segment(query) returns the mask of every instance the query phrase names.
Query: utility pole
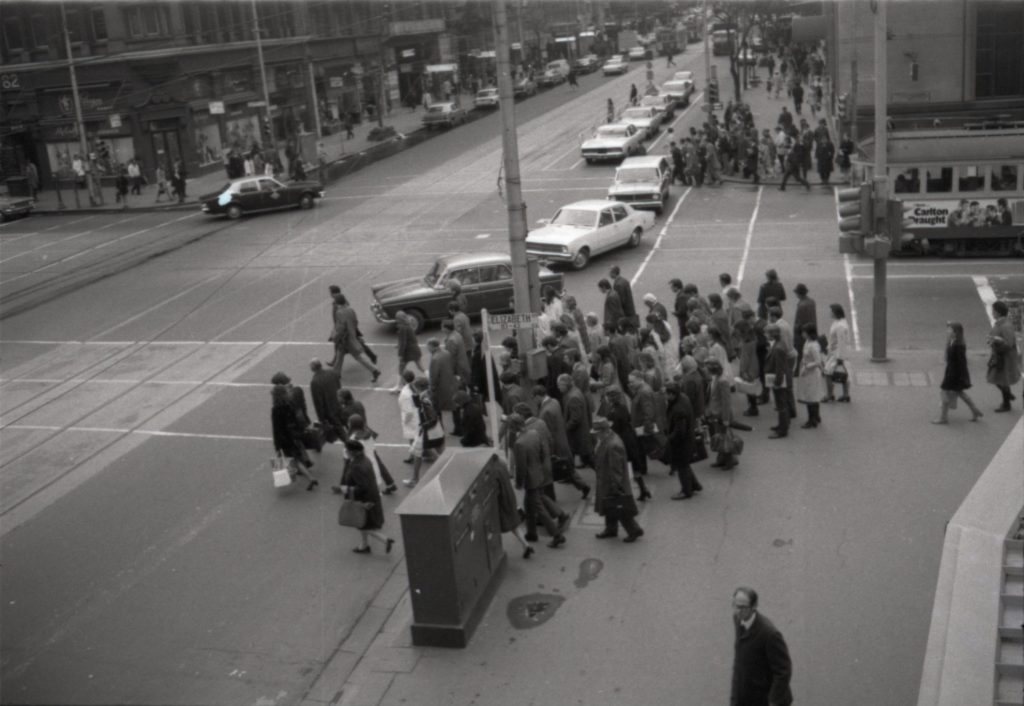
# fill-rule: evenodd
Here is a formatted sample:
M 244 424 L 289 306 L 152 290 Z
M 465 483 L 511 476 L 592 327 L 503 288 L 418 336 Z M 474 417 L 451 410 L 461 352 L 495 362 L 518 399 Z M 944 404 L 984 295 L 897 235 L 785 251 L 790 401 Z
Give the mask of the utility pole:
M 275 164 L 278 156 L 271 113 L 271 105 L 265 67 L 260 28 L 258 18 L 257 0 L 252 0 L 253 28 L 256 41 L 258 56 L 258 60 L 262 84 L 265 108 L 265 118 L 270 142 L 270 146 L 275 162 Z
M 503 158 L 505 193 L 508 215 L 508 234 L 511 263 L 515 314 L 530 314 L 530 282 L 526 243 L 527 228 L 526 217 L 526 207 L 522 200 L 514 101 L 505 0 L 493 0 L 495 29 L 497 73 L 503 141 Z M 517 328 L 517 336 L 521 355 L 525 356 L 533 347 L 532 328 Z
M 60 4 L 62 27 L 68 61 L 68 65 L 76 119 L 76 124 L 79 140 L 79 148 L 81 152 L 81 156 L 88 166 L 86 172 L 86 182 L 89 201 L 92 206 L 103 204 L 102 195 L 95 178 L 95 172 L 96 166 L 88 148 L 73 55 L 67 24 L 65 6 L 63 0 Z
M 858 101 L 857 96 L 859 80 L 858 73 L 858 63 L 855 57 L 851 62 L 851 84 L 848 110 L 850 115 L 850 139 L 856 148 L 858 142 L 857 107 Z M 851 171 L 851 180 L 854 179 L 852 168 Z
M 704 55 L 705 75 L 705 85 L 704 100 L 709 120 L 713 110 L 713 104 L 710 99 L 710 81 L 712 80 L 709 41 L 708 24 L 708 0 L 703 0 L 702 7 L 702 15 Z
M 875 110 L 874 177 L 876 203 L 884 203 L 888 196 L 887 185 L 887 10 L 888 0 L 875 0 L 874 42 L 874 69 L 875 81 L 874 106 Z M 871 361 L 876 362 L 887 361 L 887 257 L 874 257 L 872 348 Z
M 307 45 L 307 56 L 306 56 L 308 68 L 310 92 L 312 102 L 313 124 L 316 136 L 316 140 L 318 144 L 322 138 L 322 130 L 318 99 L 316 87 L 316 78 L 314 64 Z

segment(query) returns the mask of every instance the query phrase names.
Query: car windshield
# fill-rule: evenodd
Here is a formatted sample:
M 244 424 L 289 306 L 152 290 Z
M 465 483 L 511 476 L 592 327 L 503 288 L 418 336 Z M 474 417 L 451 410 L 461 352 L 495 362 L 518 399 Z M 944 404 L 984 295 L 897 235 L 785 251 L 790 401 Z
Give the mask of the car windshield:
M 588 210 L 563 208 L 557 212 L 551 223 L 555 225 L 562 225 L 580 227 L 593 227 L 595 220 L 595 212 Z
M 657 107 L 663 106 L 664 102 L 664 98 L 660 95 L 650 95 L 644 96 L 641 100 L 642 106 Z
M 627 130 L 626 126 L 618 125 L 606 125 L 598 128 L 597 133 L 598 137 L 623 137 L 627 136 Z
M 636 183 L 640 182 L 649 183 L 658 183 L 658 173 L 656 169 L 651 167 L 627 167 L 625 168 L 619 168 L 616 173 L 615 180 L 618 183 Z
M 429 106 L 427 113 L 442 113 L 446 112 L 446 106 L 440 105 Z
M 429 286 L 433 286 L 437 283 L 439 276 L 443 273 L 443 268 L 439 262 L 435 262 L 434 264 L 425 276 L 425 281 Z
M 682 72 L 677 72 L 673 75 L 675 80 L 692 80 L 692 72 L 688 71 L 684 71 Z
M 648 108 L 630 108 L 623 112 L 623 118 L 632 119 L 642 119 L 651 117 L 651 110 Z

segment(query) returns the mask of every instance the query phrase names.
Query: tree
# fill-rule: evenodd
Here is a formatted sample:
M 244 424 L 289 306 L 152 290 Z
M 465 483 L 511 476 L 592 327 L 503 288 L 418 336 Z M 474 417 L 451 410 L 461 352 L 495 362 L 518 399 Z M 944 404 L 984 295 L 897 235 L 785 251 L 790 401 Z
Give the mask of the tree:
M 733 33 L 734 40 L 730 51 L 730 73 L 733 80 L 734 101 L 741 102 L 741 68 L 740 57 L 742 52 L 750 47 L 751 31 L 756 28 L 760 37 L 764 38 L 769 35 L 775 26 L 780 16 L 786 12 L 787 4 L 786 0 L 756 0 L 742 3 L 724 1 L 715 3 L 713 7 L 713 20 Z

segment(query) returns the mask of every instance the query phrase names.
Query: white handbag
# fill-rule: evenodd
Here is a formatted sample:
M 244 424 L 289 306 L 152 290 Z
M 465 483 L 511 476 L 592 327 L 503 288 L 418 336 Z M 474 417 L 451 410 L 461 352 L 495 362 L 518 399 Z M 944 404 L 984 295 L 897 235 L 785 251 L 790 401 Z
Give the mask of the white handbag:
M 274 457 L 271 461 L 273 484 L 275 488 L 280 488 L 289 486 L 292 482 L 292 477 L 291 472 L 286 463 L 279 457 Z

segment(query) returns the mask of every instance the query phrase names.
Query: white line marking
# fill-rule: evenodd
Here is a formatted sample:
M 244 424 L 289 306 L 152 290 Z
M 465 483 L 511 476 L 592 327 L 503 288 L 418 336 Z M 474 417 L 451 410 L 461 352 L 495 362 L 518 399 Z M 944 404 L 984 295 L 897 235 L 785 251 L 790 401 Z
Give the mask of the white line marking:
M 951 267 L 963 267 L 968 264 L 972 267 L 987 266 L 1004 266 L 1012 268 L 1017 267 L 1012 260 L 1003 259 L 1001 260 L 979 260 L 972 259 L 968 262 L 962 261 L 939 261 L 911 262 L 901 261 L 895 264 L 890 258 L 890 266 L 895 266 L 907 268 L 916 267 L 930 268 L 942 266 Z M 865 263 L 854 263 L 853 267 L 866 267 L 873 268 L 873 264 L 869 262 Z
M 570 170 L 574 170 L 579 166 L 584 163 L 585 159 L 581 157 L 580 159 L 579 159 L 571 165 Z
M 858 320 L 853 287 L 853 279 L 851 265 L 848 254 L 844 254 L 843 256 L 850 311 L 849 316 L 852 330 L 854 346 L 855 351 L 860 351 L 861 347 Z
M 0 385 L 15 383 L 42 384 L 78 384 L 88 383 L 120 385 L 160 385 L 164 386 L 217 387 L 245 389 L 250 388 L 270 388 L 272 383 L 207 380 L 170 380 L 148 379 L 110 378 L 86 378 L 76 377 L 64 379 L 58 378 L 25 378 L 0 378 Z M 368 392 L 390 392 L 390 388 L 381 387 L 353 386 L 349 385 L 346 389 Z
M 753 212 L 748 225 L 742 258 L 737 275 L 736 285 L 738 289 L 741 287 L 749 254 L 755 224 L 758 213 L 763 192 L 763 186 L 759 186 Z
M 475 239 L 485 239 L 490 238 L 490 233 L 482 233 L 475 236 Z
M 658 249 L 663 237 L 666 233 L 670 224 L 671 224 L 683 202 L 691 192 L 693 187 L 688 187 L 680 197 L 660 232 L 652 248 L 647 255 L 630 282 L 631 286 L 635 286 L 642 273 L 653 256 Z
M 901 279 L 906 279 L 910 280 L 917 279 L 949 279 L 968 278 L 974 276 L 967 273 L 922 274 L 899 274 L 887 273 L 886 280 Z M 852 274 L 851 278 L 857 280 L 869 280 L 873 279 L 873 274 Z
M 116 221 L 112 221 L 97 228 L 83 231 L 51 241 L 40 243 L 35 247 L 4 258 L 0 259 L 0 264 L 9 262 L 20 257 L 30 256 L 44 249 L 58 247 L 78 238 L 103 231 L 129 222 L 141 218 L 143 214 L 139 214 L 126 219 Z
M 998 300 L 998 299 L 986 276 L 975 276 L 972 278 L 979 295 L 985 307 L 985 311 L 990 321 L 990 326 L 995 325 L 995 318 L 990 306 Z
M 540 171 L 548 171 L 551 167 L 577 151 L 579 149 L 579 145 L 573 145 L 569 150 L 565 151 L 559 155 L 556 159 L 550 162 L 544 166 L 540 168 Z

